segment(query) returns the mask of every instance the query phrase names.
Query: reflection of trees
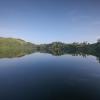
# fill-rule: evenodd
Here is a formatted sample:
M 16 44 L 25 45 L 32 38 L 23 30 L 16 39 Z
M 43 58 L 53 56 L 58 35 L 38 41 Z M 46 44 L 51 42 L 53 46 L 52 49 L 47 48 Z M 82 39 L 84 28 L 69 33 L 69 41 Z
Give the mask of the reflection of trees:
M 20 45 L 22 46 L 15 44 L 17 45 L 12 46 L 8 46 L 8 43 L 7 46 L 3 45 L 0 48 L 0 58 L 3 58 L 8 57 L 6 58 L 10 57 L 8 58 L 13 57 L 20 57 L 25 55 L 28 54 L 36 52 L 47 53 L 49 53 L 56 56 L 60 56 L 66 54 L 71 54 L 73 56 L 81 56 L 85 58 L 86 58 L 87 55 L 91 55 L 96 56 L 98 61 L 100 62 L 100 42 L 94 43 L 96 44 L 91 44 L 91 45 L 86 43 L 86 42 L 79 44 L 80 43 L 66 44 L 58 42 L 55 42 L 50 44 L 34 45 L 30 43 L 27 43 L 23 45 Z
M 86 58 L 87 54 L 83 53 L 73 53 L 70 55 L 75 56 L 83 56 L 81 57 Z
M 48 49 L 44 50 L 43 49 L 39 51 L 42 53 L 42 52 L 45 53 L 43 52 L 48 53 L 49 53 L 56 56 L 61 56 L 62 55 L 69 54 L 73 56 L 83 56 L 81 57 L 85 58 L 89 55 L 92 55 L 97 57 L 97 59 L 99 62 L 100 64 L 100 56 L 99 52 L 89 52 L 85 50 L 86 51 L 82 51 L 76 50 L 78 51 L 75 50 L 71 51 L 73 50 L 69 51 L 65 51 L 60 49 L 54 49 L 46 50 Z
M 22 57 L 22 56 L 36 52 L 47 53 L 51 54 L 55 56 L 59 56 L 67 54 L 69 54 L 73 56 L 81 56 L 85 58 L 87 57 L 85 56 L 91 55 L 96 56 L 99 63 L 100 63 L 100 56 L 99 52 L 94 53 L 96 52 L 91 53 L 85 52 L 87 51 L 83 52 L 80 52 L 75 50 L 74 52 L 74 50 L 69 52 L 70 51 L 66 51 L 59 49 L 52 49 L 48 50 L 44 48 L 40 49 L 40 48 L 37 50 L 32 50 L 18 49 L 14 50 L 16 49 L 12 50 L 8 49 L 10 50 L 6 50 L 0 51 L 0 58 L 9 58 L 18 57 Z
M 99 63 L 100 63 L 100 54 L 98 53 L 97 53 L 93 56 L 96 56 Z
M 97 60 L 100 64 L 100 57 L 97 57 Z
M 30 50 L 18 49 L 14 50 L 16 49 L 13 50 L 9 49 L 10 50 L 6 50 L 0 51 L 0 58 L 9 58 L 20 57 L 24 56 L 28 54 L 30 54 L 36 51 Z

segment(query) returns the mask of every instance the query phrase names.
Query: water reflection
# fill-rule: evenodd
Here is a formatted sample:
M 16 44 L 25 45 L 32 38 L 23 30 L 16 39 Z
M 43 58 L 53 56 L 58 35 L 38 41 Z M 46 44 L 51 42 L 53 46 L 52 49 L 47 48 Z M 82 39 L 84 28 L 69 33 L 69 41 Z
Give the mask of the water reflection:
M 65 52 L 61 52 L 63 53 L 57 52 L 52 52 L 54 53 L 48 52 L 38 51 L 39 52 L 43 52 L 41 53 L 33 53 L 37 51 L 33 51 L 31 55 L 23 57 L 17 59 L 0 59 L 0 100 L 100 100 L 100 64 L 98 64 L 94 56 L 87 56 L 90 54 L 86 54 L 81 52 L 69 52 L 71 53 Z M 19 55 L 23 56 L 22 54 L 27 55 L 25 54 L 30 54 L 31 52 L 20 51 L 16 52 L 14 51 L 10 52 L 11 51 L 0 54 L 0 58 L 15 57 L 20 57 Z M 96 59 L 100 61 L 100 56 L 96 54 L 94 55 L 98 57 Z M 45 53 L 49 53 L 50 54 L 45 54 Z M 81 58 L 84 57 L 85 59 Z M 63 56 L 60 55 L 65 55 Z M 60 57 L 57 56 L 62 56 Z
M 30 54 L 38 52 L 42 53 L 46 53 L 51 54 L 54 56 L 59 56 L 69 54 L 73 56 L 83 56 L 81 57 L 85 58 L 90 55 L 95 56 L 98 62 L 100 63 L 100 53 L 99 52 L 97 53 L 92 53 L 90 54 L 87 52 L 88 53 L 84 52 L 76 52 L 72 51 L 74 52 L 70 52 L 56 51 L 52 50 L 52 52 L 50 51 L 44 50 L 40 50 L 26 51 L 20 50 L 17 50 L 13 51 L 6 51 L 0 52 L 0 58 L 13 58 L 20 57 Z
M 7 51 L 3 51 L 1 52 L 0 50 L 0 58 L 11 58 L 20 57 L 36 52 L 34 51 L 30 51 L 18 50 L 11 50 L 13 51 L 8 50 Z

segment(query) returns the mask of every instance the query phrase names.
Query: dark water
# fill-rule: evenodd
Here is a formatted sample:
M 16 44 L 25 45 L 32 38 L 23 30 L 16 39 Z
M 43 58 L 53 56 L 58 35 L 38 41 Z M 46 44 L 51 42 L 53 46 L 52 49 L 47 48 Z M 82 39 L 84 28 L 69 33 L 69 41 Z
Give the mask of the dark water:
M 53 56 L 49 54 L 41 53 L 35 53 L 33 54 L 18 58 L 6 58 L 0 59 L 0 100 L 100 100 L 100 64 L 96 58 L 97 57 L 92 56 L 88 56 L 85 58 L 84 58 L 80 56 L 64 55 L 60 56 Z

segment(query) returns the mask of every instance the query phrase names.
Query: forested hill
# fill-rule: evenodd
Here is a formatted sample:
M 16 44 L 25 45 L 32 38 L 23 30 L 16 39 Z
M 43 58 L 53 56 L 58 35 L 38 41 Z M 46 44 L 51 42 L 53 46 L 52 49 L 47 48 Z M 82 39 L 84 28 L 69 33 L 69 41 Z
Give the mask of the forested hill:
M 4 38 L 0 37 L 0 48 L 10 48 L 8 47 L 12 48 L 15 47 L 13 48 L 24 47 L 24 48 L 27 47 L 31 48 L 35 47 L 35 44 L 33 44 L 29 42 L 27 42 L 21 39 L 9 38 Z
M 54 55 L 60 55 L 68 53 L 74 53 L 83 54 L 81 53 L 85 54 L 96 55 L 94 54 L 99 55 L 100 55 L 100 41 L 96 41 L 98 42 L 96 43 L 91 44 L 86 42 L 80 43 L 73 43 L 69 44 L 58 42 L 54 42 L 50 44 L 41 44 L 38 48 L 41 50 L 39 51 L 48 52 Z
M 0 57 L 3 57 L 4 55 L 8 57 L 11 57 L 22 56 L 26 54 L 31 53 L 36 49 L 36 45 L 29 42 L 27 42 L 21 39 L 9 38 L 4 38 L 0 37 Z
M 39 51 L 37 52 L 43 52 L 50 53 L 54 55 L 60 55 L 68 53 L 73 53 L 77 54 L 75 53 L 82 54 L 87 54 L 100 56 L 100 40 L 96 41 L 98 42 L 93 44 L 86 43 L 88 42 L 78 43 L 74 43 L 68 44 L 59 42 L 55 42 L 48 44 L 46 44 L 36 45 L 29 42 L 27 42 L 21 39 L 9 38 L 2 38 L 1 36 L 0 41 L 0 56 L 2 57 L 4 54 L 5 56 L 9 55 L 9 57 L 13 55 L 13 56 L 17 55 L 15 56 L 20 56 L 30 53 Z
M 24 50 L 22 49 L 27 50 L 33 50 L 31 49 L 41 50 L 43 49 L 51 51 L 50 50 L 60 51 L 59 50 L 68 52 L 75 51 L 83 51 L 81 52 L 89 51 L 87 52 L 98 51 L 99 53 L 100 49 L 100 40 L 96 41 L 98 42 L 93 44 L 86 43 L 88 42 L 78 43 L 73 43 L 69 44 L 58 42 L 53 42 L 49 44 L 44 44 L 38 45 L 28 42 L 25 41 L 21 39 L 10 38 L 6 38 L 0 37 L 0 50 L 4 50 L 11 49 L 9 50 L 13 49 L 12 50 L 16 49 L 19 50 L 17 49 L 22 50 L 20 49 Z
M 10 38 L 6 38 L 0 37 L 0 46 L 20 46 L 28 44 L 34 45 L 31 43 L 23 41 L 25 40 L 20 39 Z

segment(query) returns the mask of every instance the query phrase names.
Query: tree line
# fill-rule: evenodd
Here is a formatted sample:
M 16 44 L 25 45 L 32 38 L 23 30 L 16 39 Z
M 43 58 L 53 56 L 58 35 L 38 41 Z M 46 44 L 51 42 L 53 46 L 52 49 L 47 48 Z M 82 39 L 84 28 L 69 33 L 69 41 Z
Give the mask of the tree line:
M 8 38 L 2 38 L 1 36 L 0 41 L 0 55 L 4 55 L 2 54 L 8 55 L 9 53 L 9 56 L 13 54 L 14 57 L 15 55 L 19 56 L 35 52 L 43 52 L 50 53 L 54 55 L 61 55 L 69 53 L 72 54 L 79 54 L 83 55 L 86 54 L 91 55 L 95 55 L 100 57 L 100 39 L 97 39 L 99 40 L 95 43 L 91 44 L 87 42 L 79 43 L 76 42 L 68 44 L 67 43 L 57 42 L 53 42 L 49 44 L 42 44 L 38 45 L 28 42 L 25 41 L 20 39 Z

